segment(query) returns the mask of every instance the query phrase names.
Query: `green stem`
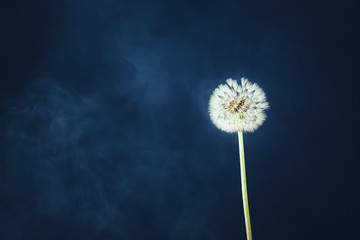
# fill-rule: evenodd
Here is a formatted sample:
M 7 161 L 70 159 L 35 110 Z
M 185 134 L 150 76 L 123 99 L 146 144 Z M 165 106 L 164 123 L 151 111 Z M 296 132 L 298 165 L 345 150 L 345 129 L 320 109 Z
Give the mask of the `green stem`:
M 243 205 L 245 222 L 247 236 L 247 240 L 252 240 L 252 236 L 250 220 L 249 208 L 247 190 L 246 177 L 245 164 L 244 147 L 243 138 L 243 134 L 242 132 L 238 132 L 239 147 L 240 163 L 241 184 L 242 192 Z

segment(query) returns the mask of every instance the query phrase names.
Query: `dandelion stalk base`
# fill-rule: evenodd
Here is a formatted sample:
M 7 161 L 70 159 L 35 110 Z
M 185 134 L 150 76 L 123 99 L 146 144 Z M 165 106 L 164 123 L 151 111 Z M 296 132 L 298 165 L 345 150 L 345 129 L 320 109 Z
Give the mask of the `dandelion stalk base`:
M 247 236 L 247 240 L 252 240 L 252 236 L 250 220 L 249 208 L 247 190 L 246 177 L 245 164 L 244 149 L 243 136 L 243 132 L 239 131 L 238 134 L 239 147 L 240 163 L 241 186 L 242 192 L 243 207 L 244 213 L 245 223 Z

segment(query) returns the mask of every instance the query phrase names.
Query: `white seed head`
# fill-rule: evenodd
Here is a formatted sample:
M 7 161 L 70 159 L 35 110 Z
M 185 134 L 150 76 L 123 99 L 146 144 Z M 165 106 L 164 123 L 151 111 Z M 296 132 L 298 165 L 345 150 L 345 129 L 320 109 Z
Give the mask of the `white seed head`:
M 238 84 L 236 80 L 231 79 L 227 79 L 225 84 L 221 84 L 214 90 L 209 102 L 209 111 L 210 117 L 215 126 L 226 132 L 232 133 L 240 131 L 247 132 L 253 132 L 263 123 L 266 117 L 264 110 L 269 109 L 269 104 L 267 103 L 265 94 L 261 88 L 255 83 L 251 83 L 246 78 L 241 78 L 241 84 Z

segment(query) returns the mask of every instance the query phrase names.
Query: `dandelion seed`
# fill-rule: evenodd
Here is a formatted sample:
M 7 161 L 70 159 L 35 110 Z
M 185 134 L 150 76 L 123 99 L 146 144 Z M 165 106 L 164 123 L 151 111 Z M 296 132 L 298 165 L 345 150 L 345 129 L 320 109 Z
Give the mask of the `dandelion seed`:
M 240 86 L 236 80 L 228 79 L 226 85 L 221 84 L 219 87 L 214 90 L 209 102 L 209 109 L 210 117 L 215 126 L 226 132 L 232 133 L 241 131 L 242 132 L 252 132 L 258 128 L 265 120 L 266 116 L 264 112 L 269 106 L 266 100 L 265 92 L 255 83 L 251 83 L 246 79 L 242 77 Z

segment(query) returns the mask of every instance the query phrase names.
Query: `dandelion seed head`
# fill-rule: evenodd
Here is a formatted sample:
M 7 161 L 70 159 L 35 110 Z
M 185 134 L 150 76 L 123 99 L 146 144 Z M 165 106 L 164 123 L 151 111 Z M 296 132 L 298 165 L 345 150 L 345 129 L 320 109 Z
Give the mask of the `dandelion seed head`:
M 246 78 L 241 78 L 241 84 L 238 84 L 237 81 L 230 78 L 225 82 L 228 84 L 221 84 L 214 90 L 209 102 L 209 111 L 210 117 L 215 126 L 226 132 L 232 133 L 240 131 L 247 132 L 253 132 L 263 123 L 266 117 L 264 110 L 269 109 L 269 104 L 267 103 L 265 94 L 261 88 L 255 83 L 251 83 Z

